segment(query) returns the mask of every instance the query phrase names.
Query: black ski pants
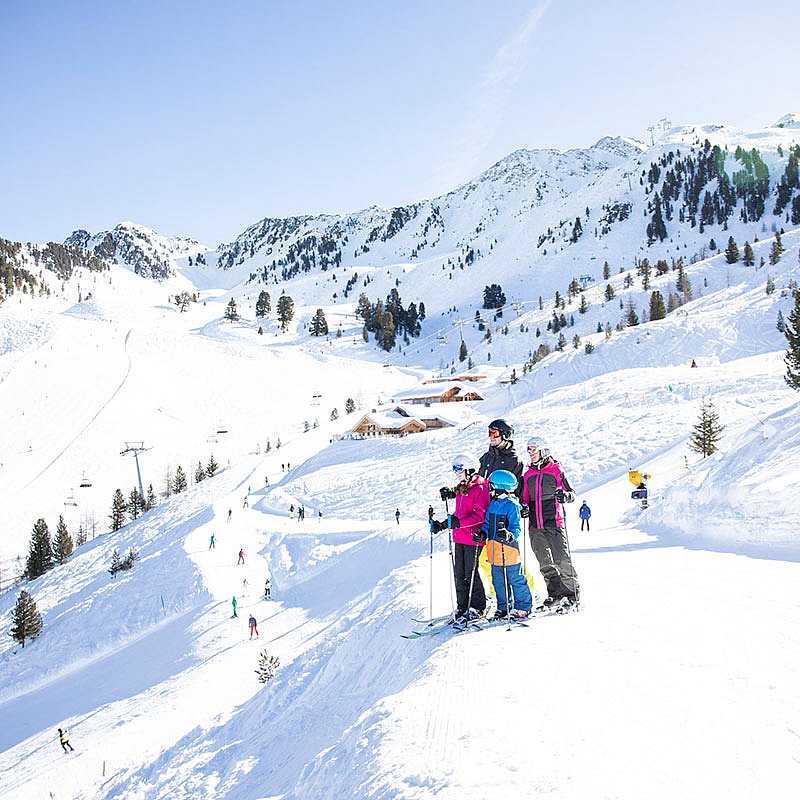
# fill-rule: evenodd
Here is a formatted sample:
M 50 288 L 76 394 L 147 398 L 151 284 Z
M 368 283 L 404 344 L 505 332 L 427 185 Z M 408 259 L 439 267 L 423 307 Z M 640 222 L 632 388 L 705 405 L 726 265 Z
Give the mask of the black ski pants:
M 478 568 L 482 547 L 458 543 L 454 545 L 454 576 L 458 611 L 464 613 L 471 607 L 480 612 L 484 611 L 486 607 L 486 598 L 485 591 Z M 470 582 L 472 582 L 472 594 L 470 599 Z
M 579 585 L 577 576 L 571 560 L 565 528 L 552 528 L 538 529 L 531 526 L 529 533 L 531 544 L 539 564 L 539 568 L 546 583 L 549 597 L 557 600 L 563 597 L 576 597 L 579 591 Z

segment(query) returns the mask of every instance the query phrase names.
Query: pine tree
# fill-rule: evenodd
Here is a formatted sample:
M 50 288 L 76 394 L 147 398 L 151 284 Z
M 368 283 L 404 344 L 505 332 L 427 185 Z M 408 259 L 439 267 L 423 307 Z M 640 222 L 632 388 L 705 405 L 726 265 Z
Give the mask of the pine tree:
M 155 507 L 157 503 L 155 493 L 152 484 L 149 484 L 147 494 L 146 504 L 145 507 L 145 511 L 148 511 Z
M 24 649 L 26 640 L 32 640 L 39 636 L 43 627 L 42 618 L 31 595 L 26 591 L 22 589 L 12 612 L 10 636 L 15 640 L 20 643 Z
M 231 321 L 235 321 L 239 318 L 236 301 L 232 297 L 226 307 L 224 314 L 225 319 Z
M 333 421 L 337 420 L 339 416 L 338 408 L 334 408 L 331 412 L 330 416 L 330 420 Z
M 53 543 L 53 553 L 56 560 L 61 564 L 72 555 L 74 548 L 73 540 L 67 528 L 64 518 L 60 514 L 55 539 Z
M 733 264 L 739 261 L 739 249 L 732 235 L 728 240 L 728 244 L 725 253 L 726 262 L 729 264 Z
M 259 294 L 255 308 L 255 317 L 260 318 L 264 317 L 269 313 L 271 306 L 271 301 L 269 293 L 263 290 Z
M 277 305 L 277 311 L 278 319 L 282 332 L 286 332 L 294 316 L 294 301 L 289 295 L 282 295 L 279 299 Z
M 209 461 L 206 467 L 206 473 L 208 477 L 213 477 L 216 473 L 219 468 L 218 464 L 215 459 L 213 453 L 211 453 Z
M 33 528 L 30 543 L 25 573 L 28 579 L 31 580 L 42 575 L 53 566 L 53 551 L 48 526 L 43 518 L 39 518 Z
M 466 360 L 468 356 L 468 350 L 465 342 L 462 338 L 459 350 L 459 356 L 458 356 L 460 363 Z
M 603 279 L 608 281 L 610 277 L 611 269 L 609 263 L 605 260 L 603 268 Z
M 585 295 L 581 295 L 581 301 L 579 307 L 579 313 L 584 314 L 588 311 L 589 305 Z
M 111 565 L 108 571 L 112 578 L 114 578 L 118 572 L 122 570 L 122 563 L 118 549 L 115 547 L 112 552 L 112 556 Z
M 663 296 L 659 291 L 656 290 L 651 293 L 649 311 L 650 320 L 654 321 L 666 318 L 666 309 Z
M 173 486 L 173 492 L 176 494 L 183 492 L 187 489 L 188 483 L 186 475 L 181 466 L 179 465 L 176 470 Z
M 316 311 L 311 321 L 311 335 L 318 336 L 327 335 L 329 331 L 328 325 L 323 311 L 320 307 Z
M 769 263 L 774 266 L 780 261 L 781 255 L 783 251 L 779 241 L 774 241 L 770 248 Z M 776 238 L 778 235 L 776 232 Z
M 702 454 L 704 458 L 711 455 L 718 450 L 717 443 L 721 440 L 724 428 L 719 422 L 719 417 L 711 401 L 704 399 L 701 406 L 700 418 L 698 422 L 693 428 L 689 438 L 688 446 L 694 452 Z
M 785 334 L 786 326 L 784 318 L 780 309 L 779 309 L 777 317 L 776 325 L 776 329 L 781 333 Z
M 563 332 L 561 332 L 557 343 L 556 348 L 559 351 L 563 351 L 566 345 L 566 340 L 565 336 Z
M 485 285 L 484 294 L 483 309 L 498 309 L 504 306 L 506 302 L 506 297 L 500 285 L 498 284 Z
M 118 531 L 125 523 L 125 516 L 127 512 L 127 505 L 123 494 L 121 490 L 117 489 L 113 495 L 112 504 L 112 510 L 110 517 L 111 531 Z
M 273 655 L 268 655 L 267 650 L 261 652 L 259 658 L 258 667 L 255 671 L 258 677 L 259 683 L 266 683 L 272 679 L 280 666 L 280 662 L 278 657 Z
M 128 513 L 131 521 L 136 520 L 143 512 L 145 508 L 145 501 L 138 489 L 138 487 L 134 486 L 129 494 Z
M 800 289 L 793 290 L 794 308 L 789 314 L 785 326 L 784 334 L 788 343 L 788 348 L 784 358 L 787 369 L 785 379 L 788 385 L 793 389 L 800 391 Z
M 775 285 L 774 281 L 771 276 L 768 276 L 766 283 L 765 291 L 767 295 L 771 295 L 775 290 Z
M 605 290 L 605 297 L 606 301 L 609 301 L 615 297 L 615 291 L 613 287 L 610 283 L 607 283 Z
M 198 461 L 197 466 L 195 470 L 195 483 L 198 483 L 202 481 L 206 478 L 206 473 L 202 463 Z
M 630 327 L 637 326 L 639 323 L 639 319 L 634 305 L 632 299 L 629 299 L 627 305 L 626 313 L 625 318 L 626 325 Z
M 744 265 L 749 266 L 753 266 L 755 262 L 755 258 L 753 249 L 749 242 L 745 242 L 744 249 L 743 257 L 743 261 Z

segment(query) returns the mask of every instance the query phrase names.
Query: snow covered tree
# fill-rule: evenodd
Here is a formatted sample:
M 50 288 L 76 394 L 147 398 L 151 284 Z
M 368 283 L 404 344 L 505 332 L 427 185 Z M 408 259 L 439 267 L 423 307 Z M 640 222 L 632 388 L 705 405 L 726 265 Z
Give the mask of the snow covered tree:
M 355 401 L 351 398 L 347 398 L 345 405 L 345 413 L 349 414 L 353 413 L 356 409 Z
M 585 295 L 581 295 L 581 300 L 579 306 L 579 313 L 584 314 L 588 311 L 589 305 Z
M 149 484 L 147 492 L 147 495 L 145 507 L 145 511 L 149 511 L 157 505 L 155 493 L 152 484 Z
M 53 566 L 53 551 L 48 526 L 43 518 L 39 518 L 33 527 L 30 541 L 25 573 L 27 578 L 31 580 L 42 575 Z
M 117 489 L 113 495 L 112 504 L 112 510 L 110 517 L 111 531 L 118 531 L 125 523 L 125 516 L 127 512 L 127 504 L 121 490 Z
M 608 281 L 610 277 L 611 269 L 609 263 L 605 260 L 603 268 L 603 279 Z
M 279 657 L 273 655 L 269 655 L 266 650 L 261 652 L 259 658 L 258 667 L 255 671 L 258 677 L 259 683 L 266 683 L 274 677 L 280 665 Z
M 629 299 L 627 305 L 625 316 L 625 321 L 627 326 L 630 327 L 637 326 L 639 323 L 639 319 L 634 305 L 632 299 Z
M 207 477 L 213 477 L 216 473 L 219 467 L 212 452 L 208 464 L 206 467 L 206 473 Z
M 785 379 L 788 385 L 793 389 L 800 391 L 800 290 L 796 289 L 793 291 L 794 303 L 794 308 L 789 314 L 785 327 L 784 334 L 788 343 L 788 348 L 784 358 L 787 369 Z
M 330 420 L 332 421 L 336 421 L 339 417 L 339 413 L 337 408 L 334 408 L 331 412 L 330 416 Z
M 725 256 L 727 264 L 733 264 L 739 262 L 739 251 L 738 246 L 733 237 L 731 235 L 728 240 L 728 244 L 725 251 Z
M 224 314 L 225 319 L 231 321 L 235 321 L 239 319 L 237 305 L 234 299 L 232 297 L 226 307 Z
M 176 468 L 176 471 L 173 483 L 173 492 L 176 494 L 180 493 L 186 490 L 188 485 L 186 474 L 180 465 Z
M 786 327 L 784 318 L 782 313 L 780 309 L 779 309 L 777 317 L 776 325 L 776 329 L 781 333 L 785 333 Z
M 199 460 L 195 470 L 195 483 L 198 483 L 202 481 L 206 478 L 206 473 L 202 464 Z
M 315 313 L 311 321 L 311 335 L 318 336 L 327 335 L 329 331 L 328 325 L 322 308 L 318 308 Z
M 55 559 L 61 564 L 72 555 L 74 548 L 73 540 L 67 528 L 64 518 L 60 514 L 55 539 L 53 543 L 53 554 Z
M 584 350 L 586 354 L 590 354 L 595 351 L 595 346 L 591 341 L 587 341 Z
M 566 345 L 566 338 L 563 332 L 559 333 L 559 338 L 557 342 L 556 349 L 559 351 L 563 351 Z
M 181 313 L 185 312 L 191 302 L 192 298 L 188 291 L 183 291 L 175 295 L 175 303 Z
M 749 242 L 745 242 L 743 253 L 743 263 L 747 266 L 753 266 L 755 262 L 755 258 L 753 249 Z
M 771 276 L 768 276 L 765 287 L 765 291 L 767 295 L 771 295 L 775 290 L 775 285 L 774 281 Z
M 271 301 L 269 293 L 263 290 L 259 294 L 255 308 L 255 316 L 258 318 L 263 318 L 269 313 L 271 306 Z
M 468 356 L 468 350 L 465 342 L 462 338 L 459 350 L 459 356 L 458 356 L 460 363 L 466 360 Z
M 607 283 L 605 290 L 605 297 L 606 301 L 612 300 L 615 296 L 615 291 L 613 287 L 610 283 Z
M 719 421 L 719 417 L 711 401 L 704 399 L 701 405 L 700 419 L 693 428 L 689 438 L 688 446 L 694 452 L 702 454 L 704 458 L 713 454 L 718 449 L 717 443 L 721 440 L 724 428 Z
M 42 618 L 31 595 L 26 591 L 22 589 L 12 612 L 10 636 L 15 640 L 20 643 L 24 649 L 26 640 L 31 640 L 40 635 L 43 627 Z
M 772 243 L 770 248 L 769 263 L 774 266 L 779 262 L 782 252 L 782 248 L 779 243 L 779 240 Z M 778 235 L 776 232 L 776 238 Z
M 278 319 L 282 332 L 286 332 L 294 316 L 294 301 L 289 295 L 282 295 L 279 299 L 277 305 L 277 311 Z

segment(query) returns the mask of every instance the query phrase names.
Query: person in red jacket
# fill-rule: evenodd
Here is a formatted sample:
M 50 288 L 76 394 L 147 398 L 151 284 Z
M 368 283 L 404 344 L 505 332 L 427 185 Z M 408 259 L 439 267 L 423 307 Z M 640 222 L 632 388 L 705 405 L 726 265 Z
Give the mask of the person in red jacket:
M 482 526 L 490 500 L 488 481 L 479 475 L 479 460 L 472 454 L 458 454 L 452 460 L 452 467 L 456 482 L 455 489 L 448 486 L 440 488 L 440 495 L 443 500 L 455 499 L 455 510 L 445 521 L 431 520 L 433 533 L 437 533 L 448 528 L 453 531 L 454 553 L 454 578 L 457 602 L 457 607 L 454 613 L 453 622 L 482 616 L 486 608 L 486 594 L 478 568 L 482 544 L 475 543 L 473 536 Z
M 548 597 L 544 602 L 544 607 L 577 605 L 579 600 L 579 587 L 578 578 L 572 562 L 562 508 L 562 504 L 574 501 L 575 495 L 559 463 L 551 456 L 541 437 L 532 437 L 528 442 L 527 448 L 530 464 L 523 476 L 523 501 L 522 516 L 529 518 L 529 537 L 543 577 L 547 585 Z

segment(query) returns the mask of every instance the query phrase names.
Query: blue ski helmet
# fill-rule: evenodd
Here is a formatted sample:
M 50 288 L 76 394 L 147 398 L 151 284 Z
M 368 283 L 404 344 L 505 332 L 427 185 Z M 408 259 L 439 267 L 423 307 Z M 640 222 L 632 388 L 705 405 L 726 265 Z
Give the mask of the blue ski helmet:
M 500 469 L 493 471 L 489 477 L 490 489 L 498 491 L 513 493 L 517 487 L 517 479 L 515 475 L 509 471 Z

